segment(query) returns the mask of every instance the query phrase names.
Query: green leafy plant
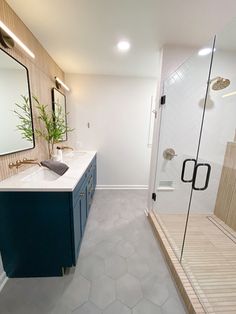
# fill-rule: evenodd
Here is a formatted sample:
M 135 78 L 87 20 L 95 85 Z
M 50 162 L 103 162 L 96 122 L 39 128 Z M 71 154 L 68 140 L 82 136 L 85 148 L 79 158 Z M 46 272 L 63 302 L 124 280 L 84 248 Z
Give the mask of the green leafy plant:
M 34 95 L 33 99 L 34 99 L 36 103 L 36 107 L 38 110 L 38 118 L 43 125 L 42 129 L 36 129 L 35 131 L 37 135 L 43 138 L 47 141 L 48 146 L 49 156 L 51 158 L 53 154 L 54 149 L 54 145 L 62 140 L 63 136 L 64 135 L 68 132 L 70 132 L 74 130 L 72 129 L 67 126 L 65 116 L 63 116 L 62 112 L 61 107 L 58 107 L 56 113 L 53 111 L 49 110 L 47 105 L 43 104 L 40 103 L 38 99 Z M 66 113 L 67 117 L 68 113 Z
M 21 134 L 23 139 L 25 139 L 30 142 L 33 142 L 33 128 L 32 123 L 31 108 L 29 98 L 25 96 L 21 95 L 23 102 L 22 100 L 22 104 L 21 104 L 16 103 L 15 105 L 16 107 L 17 108 L 12 111 L 16 114 L 20 121 L 20 123 L 16 126 L 18 130 L 19 130 Z

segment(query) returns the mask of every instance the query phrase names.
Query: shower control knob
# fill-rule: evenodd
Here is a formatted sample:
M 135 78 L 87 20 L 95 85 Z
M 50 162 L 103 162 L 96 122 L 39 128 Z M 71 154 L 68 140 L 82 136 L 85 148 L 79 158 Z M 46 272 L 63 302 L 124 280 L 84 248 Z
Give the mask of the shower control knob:
M 164 159 L 169 160 L 171 160 L 176 156 L 178 155 L 176 154 L 174 149 L 172 148 L 168 148 L 164 150 L 163 155 Z

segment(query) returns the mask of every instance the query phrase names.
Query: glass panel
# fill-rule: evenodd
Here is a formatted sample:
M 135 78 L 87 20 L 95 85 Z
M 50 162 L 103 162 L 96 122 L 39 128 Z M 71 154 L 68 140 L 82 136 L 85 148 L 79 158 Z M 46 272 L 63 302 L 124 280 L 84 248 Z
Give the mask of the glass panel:
M 172 74 L 164 83 L 164 93 L 166 96 L 166 104 L 161 107 L 161 121 L 158 162 L 156 182 L 157 200 L 155 203 L 154 211 L 171 245 L 178 257 L 180 257 L 183 240 L 187 214 L 190 201 L 191 189 L 191 182 L 182 182 L 181 175 L 184 164 L 185 168 L 182 180 L 187 181 L 192 180 L 199 139 L 200 130 L 202 121 L 204 104 L 211 57 L 211 53 L 203 57 L 201 57 L 196 53 Z
M 236 19 L 216 38 L 216 43 L 214 55 L 208 96 L 205 111 L 205 115 L 198 158 L 198 162 L 205 165 L 198 167 L 196 187 L 203 187 L 206 181 L 207 169 L 206 165 L 211 165 L 209 184 L 206 190 L 194 190 L 193 194 L 182 262 L 194 287 L 206 309 L 206 312 L 215 313 L 236 313 L 236 197 L 236 139 L 235 135 L 236 125 L 236 43 L 235 39 L 236 27 Z

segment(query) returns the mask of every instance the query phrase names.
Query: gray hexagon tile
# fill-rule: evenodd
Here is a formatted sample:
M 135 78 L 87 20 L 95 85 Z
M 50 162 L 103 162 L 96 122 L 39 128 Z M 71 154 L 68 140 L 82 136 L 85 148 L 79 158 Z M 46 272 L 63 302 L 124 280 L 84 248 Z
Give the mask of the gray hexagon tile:
M 103 309 L 104 309 L 115 300 L 116 296 L 115 287 L 115 282 L 110 278 L 104 275 L 100 277 L 96 278 L 96 280 L 92 282 L 90 297 L 90 299 L 98 308 Z
M 87 303 L 86 303 L 74 311 L 73 314 L 102 314 L 102 311 L 96 307 L 93 303 L 89 302 Z
M 115 244 L 119 243 L 123 238 L 123 234 L 117 233 L 114 232 L 114 229 L 112 233 L 109 237 L 109 241 Z
M 175 298 L 171 297 L 162 305 L 163 313 L 164 314 L 173 314 L 173 308 L 175 314 L 186 314 L 187 312 L 185 310 L 183 305 Z
M 80 275 L 73 279 L 73 280 L 69 285 L 66 290 L 63 296 L 62 300 L 63 302 L 69 309 L 73 310 L 75 309 L 87 301 L 89 297 L 91 283 L 87 279 Z
M 104 314 L 130 314 L 132 313 L 130 309 L 119 301 L 115 301 L 115 302 L 108 306 L 103 313 Z
M 128 272 L 136 277 L 140 279 L 147 275 L 149 272 L 149 268 L 146 262 L 142 259 L 136 254 L 133 254 L 133 255 L 127 258 L 128 268 Z
M 133 309 L 132 314 L 163 314 L 162 308 L 156 305 L 155 305 L 149 301 L 144 299 L 142 299 Z M 171 310 L 173 310 L 172 314 L 176 314 L 174 309 Z
M 89 255 L 79 260 L 79 271 L 83 276 L 89 280 L 95 279 L 95 278 L 104 274 L 105 265 L 104 261 L 101 257 L 94 255 Z
M 112 255 L 111 257 L 105 260 L 105 271 L 107 275 L 114 279 L 117 279 L 123 276 L 127 271 L 127 265 L 126 260 L 122 257 L 118 255 Z
M 134 213 L 133 215 L 132 211 L 128 210 L 123 210 L 125 211 L 122 211 L 119 213 L 120 217 L 124 219 L 129 221 L 134 220 Z
M 126 257 L 125 258 L 130 256 L 135 253 L 135 251 L 134 247 L 130 242 L 122 240 L 122 241 L 119 242 L 116 247 L 116 253 L 122 257 Z
M 70 314 L 72 313 L 70 309 L 62 302 L 64 301 L 61 301 L 59 302 L 55 305 L 53 309 L 50 313 L 51 314 Z
M 117 282 L 116 289 L 117 287 L 117 296 L 120 301 L 125 304 L 129 307 L 131 308 L 137 304 L 143 296 L 141 288 L 140 281 L 136 278 L 130 274 L 126 274 L 126 275 L 120 278 Z
M 107 241 L 103 241 L 96 245 L 96 247 L 94 253 L 95 254 L 100 257 L 106 259 L 104 258 L 108 258 L 113 254 L 115 245 L 113 242 Z
M 165 284 L 165 282 L 160 276 L 156 275 L 152 275 L 147 278 L 141 281 L 142 286 L 142 290 L 145 298 L 156 304 L 161 306 L 168 298 L 169 296 L 169 291 Z
M 123 218 L 116 218 L 118 219 L 114 221 L 113 226 L 115 229 L 119 230 L 125 228 L 129 223 L 129 221 Z

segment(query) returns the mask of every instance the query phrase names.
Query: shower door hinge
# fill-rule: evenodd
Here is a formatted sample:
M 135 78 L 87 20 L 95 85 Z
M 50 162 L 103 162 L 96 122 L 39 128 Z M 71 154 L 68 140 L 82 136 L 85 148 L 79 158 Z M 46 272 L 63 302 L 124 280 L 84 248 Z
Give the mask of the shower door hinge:
M 162 95 L 164 96 L 161 96 L 160 103 L 162 105 L 164 105 L 166 102 L 166 95 Z
M 152 193 L 152 200 L 155 201 L 156 201 L 156 193 Z

